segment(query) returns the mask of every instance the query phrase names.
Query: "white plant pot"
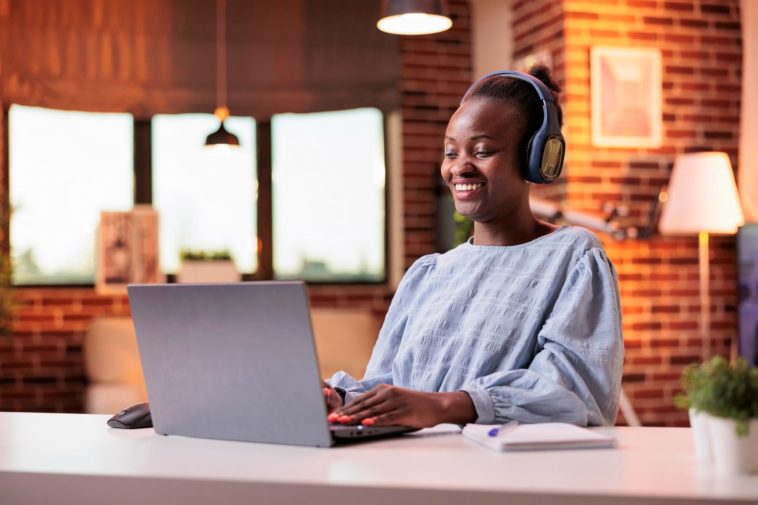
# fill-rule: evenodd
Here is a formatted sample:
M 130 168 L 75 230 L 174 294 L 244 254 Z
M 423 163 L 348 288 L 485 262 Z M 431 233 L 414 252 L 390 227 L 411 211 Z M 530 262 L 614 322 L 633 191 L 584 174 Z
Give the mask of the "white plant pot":
M 712 458 L 711 438 L 708 424 L 712 416 L 706 413 L 690 408 L 688 412 L 694 440 L 696 462 L 712 462 Z
M 748 474 L 758 471 L 758 418 L 750 421 L 748 436 L 739 437 L 736 432 L 736 420 L 711 416 L 707 423 L 709 429 L 711 441 L 711 447 L 717 473 L 724 475 L 731 475 Z
M 219 283 L 238 282 L 240 277 L 233 261 L 221 260 L 204 260 L 200 261 L 191 260 L 182 262 L 180 270 L 177 274 L 177 283 Z

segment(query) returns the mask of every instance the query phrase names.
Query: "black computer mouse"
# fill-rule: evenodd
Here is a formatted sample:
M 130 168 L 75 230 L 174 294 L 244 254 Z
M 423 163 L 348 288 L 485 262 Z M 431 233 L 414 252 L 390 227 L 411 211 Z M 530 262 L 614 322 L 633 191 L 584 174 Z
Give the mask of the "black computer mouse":
M 149 403 L 141 403 L 129 407 L 119 412 L 110 418 L 107 422 L 109 427 L 122 429 L 129 429 L 148 428 L 153 426 L 149 405 Z

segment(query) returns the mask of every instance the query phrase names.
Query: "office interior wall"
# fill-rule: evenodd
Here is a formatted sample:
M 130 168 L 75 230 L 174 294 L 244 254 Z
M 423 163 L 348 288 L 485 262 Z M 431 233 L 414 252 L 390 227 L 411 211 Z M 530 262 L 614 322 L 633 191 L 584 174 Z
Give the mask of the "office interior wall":
M 513 62 L 530 60 L 540 54 L 546 55 L 549 61 L 554 81 L 561 87 L 562 91 L 558 98 L 559 104 L 565 109 L 566 100 L 564 59 L 565 49 L 564 22 L 564 2 L 557 0 L 538 0 L 526 1 L 516 0 L 511 3 L 512 12 Z M 564 174 L 559 179 L 548 185 L 532 186 L 532 194 L 545 199 L 559 202 L 564 200 L 568 179 Z M 571 122 L 566 120 L 566 116 L 564 111 L 564 124 L 562 129 L 565 136 L 567 129 L 571 127 Z
M 513 31 L 512 0 L 472 0 L 471 4 L 472 22 L 474 29 L 472 33 L 472 65 L 474 78 L 478 78 L 490 72 L 508 69 L 512 69 L 513 59 Z
M 645 226 L 648 210 L 660 186 L 667 183 L 676 154 L 703 147 L 728 152 L 735 167 L 739 166 L 738 139 L 741 80 L 741 26 L 738 0 L 611 0 L 600 2 L 578 0 L 531 2 L 523 1 L 514 3 L 515 57 L 520 57 L 546 48 L 554 50 L 556 73 L 564 88 L 562 96 L 568 152 L 566 166 L 564 203 L 574 209 L 599 212 L 605 203 L 625 206 L 629 210 L 628 225 Z M 601 236 L 619 275 L 626 349 L 624 385 L 644 425 L 687 425 L 687 414 L 674 408 L 673 397 L 680 389 L 679 378 L 684 366 L 700 359 L 697 237 L 668 238 L 656 235 L 650 239 L 618 242 Z M 664 140 L 660 148 L 603 148 L 592 146 L 590 120 L 590 48 L 595 46 L 660 48 L 662 57 L 663 117 Z M 735 247 L 733 237 L 713 237 L 711 244 L 711 333 L 714 352 L 728 356 L 736 331 Z

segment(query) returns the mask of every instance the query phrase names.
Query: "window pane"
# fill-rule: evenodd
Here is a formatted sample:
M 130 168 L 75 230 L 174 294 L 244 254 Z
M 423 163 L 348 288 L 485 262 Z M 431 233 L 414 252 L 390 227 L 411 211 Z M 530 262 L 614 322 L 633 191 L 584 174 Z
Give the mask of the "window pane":
M 307 114 L 280 114 L 272 118 L 274 269 L 278 278 L 302 278 L 310 280 L 347 281 L 365 281 L 380 280 L 385 277 L 385 173 L 383 119 L 380 110 L 367 108 L 344 111 Z
M 121 211 L 132 209 L 134 180 L 133 163 L 133 117 L 129 114 L 72 112 L 12 105 L 9 112 L 10 198 L 13 211 L 11 219 L 11 252 L 15 262 L 13 281 L 18 284 L 41 284 L 94 283 L 96 239 L 96 229 L 102 209 Z
M 239 149 L 223 147 L 205 148 L 204 143 L 207 135 L 218 128 L 218 120 L 211 114 L 184 114 L 180 115 L 155 115 L 152 122 L 153 176 L 153 203 L 159 213 L 160 233 L 160 262 L 163 273 L 175 273 L 179 266 L 181 248 L 196 251 L 215 251 L 226 250 L 230 252 L 239 271 L 243 273 L 253 273 L 257 268 L 257 236 L 255 203 L 257 196 L 257 182 L 255 158 L 255 123 L 252 118 L 234 117 L 226 119 L 226 129 L 238 136 L 241 145 Z

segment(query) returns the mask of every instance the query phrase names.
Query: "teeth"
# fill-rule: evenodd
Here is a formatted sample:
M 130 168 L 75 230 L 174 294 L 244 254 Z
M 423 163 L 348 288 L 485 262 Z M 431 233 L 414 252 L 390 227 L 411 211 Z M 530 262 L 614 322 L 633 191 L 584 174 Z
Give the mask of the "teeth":
M 478 189 L 484 185 L 481 183 L 477 183 L 475 184 L 455 184 L 454 186 L 457 191 L 472 191 Z

